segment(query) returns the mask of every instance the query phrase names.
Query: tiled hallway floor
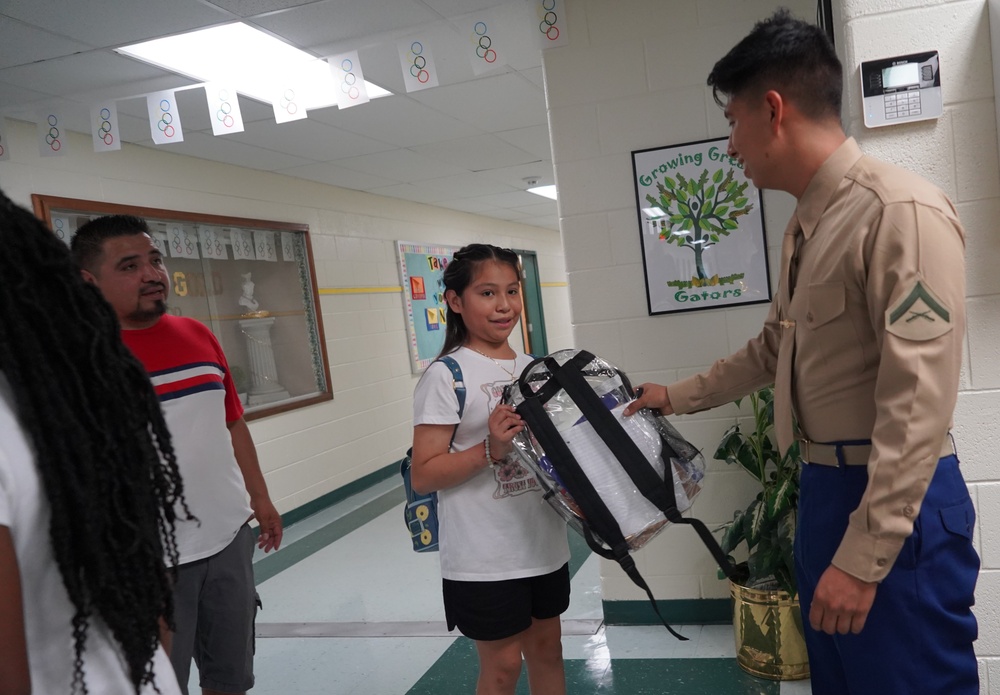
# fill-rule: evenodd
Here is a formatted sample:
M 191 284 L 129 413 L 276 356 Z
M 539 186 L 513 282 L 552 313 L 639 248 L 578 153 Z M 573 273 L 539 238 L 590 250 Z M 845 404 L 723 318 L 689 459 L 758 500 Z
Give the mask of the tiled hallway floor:
M 414 554 L 404 533 L 401 512 L 402 490 L 393 478 L 287 529 L 282 550 L 256 558 L 255 571 L 263 608 L 257 619 L 256 695 L 473 695 L 477 668 L 474 645 L 469 640 L 446 631 L 440 597 L 440 580 L 436 555 Z M 562 627 L 569 695 L 804 695 L 810 692 L 808 681 L 780 684 L 750 677 L 736 666 L 731 626 L 674 626 L 690 640 L 681 643 L 659 626 L 604 626 L 601 604 L 598 560 L 572 532 L 572 599 Z M 194 673 L 189 686 L 191 694 L 200 693 Z M 517 694 L 528 694 L 526 678 L 522 677 Z

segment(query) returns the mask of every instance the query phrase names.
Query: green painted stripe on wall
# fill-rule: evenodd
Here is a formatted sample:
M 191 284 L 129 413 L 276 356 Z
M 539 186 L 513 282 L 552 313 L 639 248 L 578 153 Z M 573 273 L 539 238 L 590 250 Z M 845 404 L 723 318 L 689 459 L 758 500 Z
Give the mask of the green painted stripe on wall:
M 732 622 L 732 599 L 677 599 L 675 600 L 657 600 L 657 607 L 670 625 L 697 624 L 728 624 Z M 648 601 L 642 600 L 628 601 L 602 601 L 606 624 L 615 625 L 640 625 L 661 624 Z

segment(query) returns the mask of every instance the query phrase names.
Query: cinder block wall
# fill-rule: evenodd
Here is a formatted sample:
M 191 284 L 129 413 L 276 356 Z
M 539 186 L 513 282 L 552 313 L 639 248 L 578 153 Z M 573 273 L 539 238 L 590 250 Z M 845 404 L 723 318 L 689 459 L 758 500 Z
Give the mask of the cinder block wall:
M 758 332 L 767 308 L 759 306 L 654 316 L 647 314 L 630 151 L 725 136 L 729 130 L 704 81 L 713 64 L 759 20 L 783 4 L 798 16 L 812 21 L 816 9 L 813 1 L 641 0 L 567 0 L 571 45 L 544 53 L 545 81 L 560 202 L 560 224 L 570 287 L 569 297 L 575 342 L 619 364 L 633 380 L 666 383 L 698 371 L 737 348 Z M 969 332 L 967 353 L 955 429 L 960 455 L 979 513 L 975 539 L 983 559 L 978 596 L 983 693 L 1000 694 L 1000 474 L 994 452 L 1000 418 L 1000 328 L 1000 276 L 996 271 L 1000 248 L 995 222 L 1000 216 L 1000 183 L 987 1 L 847 0 L 836 4 L 836 44 L 846 72 L 845 126 L 869 153 L 917 170 L 944 188 L 957 204 L 967 230 Z M 939 120 L 871 131 L 860 120 L 858 62 L 930 49 L 940 50 L 946 111 Z M 718 580 L 711 559 L 688 529 L 668 529 L 638 554 L 639 567 L 658 599 L 698 600 L 727 597 L 727 584 Z M 694 514 L 711 525 L 726 521 L 755 494 L 744 474 L 711 460 L 707 487 L 695 503 Z M 741 415 L 733 406 L 675 420 L 685 436 L 711 454 L 724 430 Z M 788 195 L 765 192 L 764 209 L 772 273 L 776 273 L 781 232 L 795 203 Z M 644 596 L 611 562 L 602 566 L 604 601 L 644 600 Z

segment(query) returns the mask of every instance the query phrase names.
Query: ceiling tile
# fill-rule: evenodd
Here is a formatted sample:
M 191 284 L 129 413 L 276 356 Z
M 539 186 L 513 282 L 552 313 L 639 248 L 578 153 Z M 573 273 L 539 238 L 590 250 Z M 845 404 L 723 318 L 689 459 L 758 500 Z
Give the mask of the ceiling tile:
M 513 192 L 518 189 L 486 177 L 482 173 L 470 172 L 461 175 L 436 178 L 423 180 L 423 185 L 432 188 L 448 192 L 452 198 L 470 198 L 483 195 Z
M 509 73 L 458 84 L 447 85 L 411 94 L 413 98 L 440 112 L 472 124 L 488 132 L 504 131 L 518 128 L 548 124 L 544 93 L 531 83 L 514 73 Z
M 233 135 L 215 136 L 210 132 L 185 131 L 185 139 L 182 143 L 170 144 L 169 152 L 266 171 L 275 171 L 305 163 L 307 160 L 284 153 L 266 150 L 233 140 Z M 149 146 L 154 148 L 159 147 L 150 142 Z
M 374 100 L 365 105 L 348 109 L 324 109 L 309 116 L 348 131 L 377 139 L 401 147 L 410 147 L 473 135 L 481 132 L 473 126 L 437 112 L 422 104 L 405 96 L 397 95 Z
M 416 152 L 473 171 L 481 171 L 510 166 L 528 164 L 538 160 L 535 156 L 508 143 L 493 135 L 487 134 L 409 148 Z
M 438 16 L 423 4 L 414 0 L 365 0 L 361 3 L 354 0 L 325 0 L 254 19 L 252 23 L 288 40 L 295 45 L 302 47 L 314 46 L 335 41 L 354 40 L 361 45 L 369 36 L 439 20 Z
M 551 160 L 552 155 L 547 124 L 499 132 L 494 133 L 497 137 L 525 151 L 533 154 L 543 159 Z
M 301 120 L 279 124 L 272 121 L 261 121 L 246 125 L 245 132 L 229 136 L 235 140 L 278 152 L 282 152 L 306 159 L 311 162 L 337 160 L 391 149 L 389 145 L 332 127 L 315 119 L 308 118 Z
M 131 82 L 163 76 L 164 71 L 115 54 L 109 51 L 95 51 L 86 53 L 4 69 L 0 71 L 0 81 L 44 92 L 69 96 L 103 91 L 112 86 L 117 87 Z
M 105 47 L 119 46 L 233 20 L 232 14 L 197 0 L 117 0 L 117 4 L 108 0 L 4 0 L 2 14 L 41 27 L 51 32 L 82 41 L 92 46 Z
M 331 163 L 323 162 L 291 167 L 280 171 L 279 173 L 349 189 L 369 191 L 378 188 L 383 188 L 400 183 L 399 181 L 372 175 L 357 171 L 343 168 Z
M 434 203 L 447 197 L 447 194 L 425 187 L 408 183 L 405 183 L 381 188 L 372 189 L 370 193 L 424 203 Z
M 87 50 L 93 47 L 85 44 L 0 15 L 0 69 L 34 62 Z
M 397 149 L 353 158 L 338 160 L 337 165 L 376 175 L 382 175 L 382 172 L 389 172 L 394 177 L 406 182 L 418 183 L 423 180 L 463 174 L 464 170 L 460 167 L 441 162 L 405 149 Z
M 209 3 L 241 17 L 250 17 L 261 14 L 265 14 L 313 3 L 316 0 L 205 0 Z

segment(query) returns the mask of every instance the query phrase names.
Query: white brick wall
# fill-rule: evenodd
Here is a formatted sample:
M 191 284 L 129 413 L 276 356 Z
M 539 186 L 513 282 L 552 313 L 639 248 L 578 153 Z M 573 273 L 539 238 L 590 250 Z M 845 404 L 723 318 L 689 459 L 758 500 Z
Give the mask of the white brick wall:
M 481 240 L 537 252 L 541 282 L 555 285 L 542 289 L 547 337 L 554 348 L 571 345 L 565 265 L 558 232 L 347 190 L 263 172 L 249 170 L 130 145 L 112 156 L 92 154 L 89 138 L 71 133 L 72 157 L 39 159 L 32 124 L 7 121 L 13 159 L 0 164 L 0 185 L 13 201 L 30 208 L 32 193 L 235 216 L 308 223 L 320 289 L 400 286 L 395 244 L 397 240 L 455 245 Z M 412 391 L 417 379 L 411 374 L 401 292 L 393 293 L 327 294 L 319 297 L 335 400 L 254 421 L 250 425 L 272 496 L 280 512 L 287 512 L 400 459 L 412 438 Z
M 557 180 L 576 343 L 619 363 L 634 381 L 668 382 L 699 370 L 735 349 L 758 331 L 764 310 L 758 307 L 647 317 L 631 170 L 630 151 L 726 135 L 726 125 L 704 82 L 713 64 L 760 19 L 782 4 L 804 19 L 814 18 L 815 4 L 811 1 L 641 0 L 569 0 L 572 44 L 543 54 Z M 1000 469 L 996 464 L 997 424 L 1000 420 L 1000 286 L 1000 239 L 995 226 L 1000 214 L 1000 168 L 986 0 L 845 0 L 834 4 L 838 52 L 845 66 L 845 125 L 868 152 L 920 172 L 943 188 L 954 200 L 967 230 L 969 331 L 955 431 L 964 470 L 979 512 L 975 540 L 984 557 L 975 610 L 980 621 L 981 692 L 1000 695 L 1000 531 Z M 865 129 L 860 119 L 859 61 L 930 49 L 939 50 L 946 113 L 935 121 L 871 130 Z M 725 596 L 703 549 L 675 529 L 668 529 L 638 554 L 641 571 L 659 598 L 708 598 Z M 742 491 L 723 464 L 713 464 L 707 487 L 695 505 L 695 514 L 710 524 L 728 519 Z M 729 408 L 679 419 L 681 431 L 710 454 L 737 411 Z M 773 275 L 777 269 L 777 245 L 794 201 L 787 195 L 767 192 L 764 204 Z M 603 564 L 605 600 L 642 599 L 616 566 Z

